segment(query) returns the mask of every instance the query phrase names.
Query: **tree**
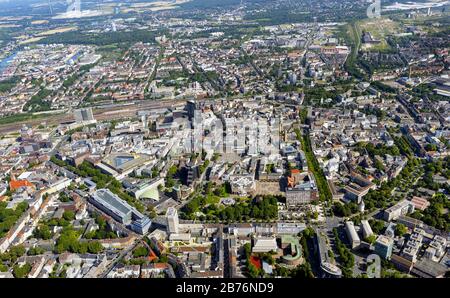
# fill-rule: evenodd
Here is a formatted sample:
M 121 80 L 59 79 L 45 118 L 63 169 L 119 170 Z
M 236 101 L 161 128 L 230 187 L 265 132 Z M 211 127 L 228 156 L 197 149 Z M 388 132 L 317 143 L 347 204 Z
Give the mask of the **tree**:
M 66 278 L 67 276 L 67 272 L 65 268 L 60 272 L 59 277 L 60 278 Z
M 149 253 L 148 249 L 144 246 L 140 246 L 133 251 L 133 255 L 135 258 L 147 256 Z
M 222 185 L 214 190 L 214 194 L 217 196 L 222 197 L 224 197 L 228 195 L 225 185 L 224 183 L 223 185 Z
M 385 270 L 384 267 L 381 271 L 381 278 L 397 278 L 395 279 L 402 278 L 408 278 L 408 275 L 402 273 L 394 269 Z
M 8 267 L 5 265 L 1 263 L 0 264 L 0 272 L 7 272 L 8 271 Z
M 329 258 L 332 260 L 336 259 L 335 258 L 335 256 L 332 250 L 329 250 L 328 253 Z
M 159 261 L 163 263 L 167 263 L 168 262 L 168 258 L 167 255 L 163 254 L 159 257 Z
M 103 247 L 99 241 L 90 241 L 88 244 L 88 249 L 89 253 L 96 254 L 97 254 L 103 250 Z
M 373 244 L 376 240 L 376 236 L 373 234 L 369 236 L 364 240 L 367 242 L 371 244 Z
M 34 230 L 33 234 L 35 238 L 40 239 L 47 240 L 52 238 L 52 233 L 48 225 L 43 224 Z
M 354 260 L 354 256 L 348 247 L 345 246 L 340 239 L 337 230 L 337 228 L 333 228 L 333 232 L 336 242 L 336 247 L 339 254 L 340 260 L 342 267 L 343 276 L 348 278 L 352 277 L 353 273 Z
M 441 230 L 448 231 L 450 230 L 449 212 L 446 214 L 443 212 L 445 207 L 446 209 L 450 208 L 450 200 L 447 199 L 445 194 L 441 193 L 437 193 L 429 200 L 430 204 L 428 208 L 423 211 L 423 216 L 421 219 L 427 224 Z
M 64 192 L 60 192 L 62 193 L 59 193 L 58 199 L 62 202 L 69 202 L 71 200 L 69 196 Z
M 249 259 L 251 254 L 251 244 L 249 243 L 245 243 L 243 247 L 246 258 Z
M 287 277 L 288 277 L 290 272 L 289 271 L 288 269 L 282 266 L 278 266 L 277 264 L 274 274 L 275 273 L 276 276 Z
M 346 217 L 352 214 L 352 212 L 349 206 L 350 203 L 345 205 L 337 202 L 335 202 L 333 206 L 333 212 L 338 216 L 342 217 Z
M 57 253 L 61 253 L 65 251 L 69 251 L 75 253 L 82 253 L 81 251 L 87 250 L 87 243 L 86 246 L 80 246 L 78 239 L 80 235 L 80 233 L 72 228 L 71 226 L 67 226 L 62 230 L 61 235 L 58 239 L 55 246 L 55 252 Z
M 31 256 L 35 255 L 39 255 L 45 253 L 45 249 L 44 249 L 40 247 L 33 247 L 28 250 L 27 255 Z
M 149 205 L 147 208 L 148 213 L 150 218 L 152 219 L 156 217 L 157 215 L 156 210 L 155 212 L 154 206 Z
M 315 232 L 313 228 L 311 227 L 307 227 L 306 229 L 302 231 L 302 235 L 307 239 L 308 239 L 312 238 L 315 234 Z
M 429 144 L 431 143 L 425 145 L 425 150 L 428 151 L 437 151 L 438 148 L 436 144 Z
M 293 277 L 296 278 L 314 278 L 314 275 L 312 271 L 311 266 L 308 262 L 304 263 L 304 264 L 297 266 L 293 273 Z
M 88 251 L 88 243 L 84 242 L 77 242 L 72 245 L 72 250 L 77 253 L 84 254 L 86 254 Z
M 22 245 L 18 245 L 11 248 L 10 247 L 9 253 L 10 259 L 13 263 L 14 262 L 20 257 L 24 255 L 26 251 L 25 247 Z
M 63 213 L 63 218 L 68 221 L 72 221 L 75 217 L 75 213 L 72 211 L 68 210 Z
M 29 264 L 27 263 L 22 266 L 16 265 L 14 265 L 13 270 L 13 275 L 17 278 L 24 278 L 28 275 L 31 270 L 32 266 Z
M 395 235 L 400 236 L 400 237 L 404 235 L 407 231 L 407 230 L 406 226 L 400 223 L 398 223 L 395 227 Z
M 380 171 L 384 171 L 385 169 L 384 165 L 383 164 L 380 160 L 376 159 L 374 164 L 375 168 L 379 170 Z
M 167 175 L 169 176 L 167 177 L 172 177 L 172 178 L 177 174 L 178 170 L 177 166 L 176 165 L 172 165 L 169 169 Z
M 372 229 L 375 234 L 380 234 L 384 228 L 385 226 L 383 221 L 374 219 L 373 220 L 369 220 L 369 223 Z
M 275 263 L 275 261 L 271 253 L 267 253 L 262 256 L 262 260 L 266 262 L 271 265 L 274 265 Z
M 26 202 L 22 202 L 18 204 L 14 210 L 12 209 L 7 209 L 7 203 L 5 202 L 0 202 L 0 238 L 3 238 L 6 233 L 10 230 L 24 212 L 28 209 L 28 205 Z
M 251 278 L 256 278 L 260 276 L 261 274 L 260 270 L 257 270 L 259 269 L 255 267 L 252 263 L 248 262 L 248 273 Z
M 165 186 L 168 188 L 170 188 L 174 186 L 175 184 L 175 182 L 173 178 L 171 177 L 167 177 L 166 180 Z

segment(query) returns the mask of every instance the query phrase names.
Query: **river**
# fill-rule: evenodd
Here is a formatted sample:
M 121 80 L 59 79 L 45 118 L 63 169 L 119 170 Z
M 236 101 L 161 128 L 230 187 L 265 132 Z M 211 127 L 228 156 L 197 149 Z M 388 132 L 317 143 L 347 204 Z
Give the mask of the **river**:
M 17 55 L 17 51 L 13 52 L 13 53 L 6 57 L 1 60 L 0 61 L 0 75 L 1 75 L 3 71 L 4 71 Z

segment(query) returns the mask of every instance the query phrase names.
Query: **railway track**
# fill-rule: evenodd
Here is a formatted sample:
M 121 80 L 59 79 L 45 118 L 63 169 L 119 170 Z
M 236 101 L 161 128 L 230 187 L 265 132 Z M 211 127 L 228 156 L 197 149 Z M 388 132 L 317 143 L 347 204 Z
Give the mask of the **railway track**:
M 183 105 L 185 104 L 185 100 L 162 100 L 160 101 L 148 101 L 136 102 L 135 104 L 119 105 L 111 106 L 107 108 L 97 107 L 93 107 L 94 118 L 100 121 L 111 120 L 135 116 L 138 111 L 143 110 L 151 109 L 168 108 Z M 72 114 L 68 112 L 69 113 L 49 115 L 48 117 L 42 118 L 31 119 L 0 125 L 0 135 L 4 135 L 9 133 L 18 131 L 24 124 L 26 125 L 35 126 L 44 122 L 48 125 L 55 125 L 74 120 Z

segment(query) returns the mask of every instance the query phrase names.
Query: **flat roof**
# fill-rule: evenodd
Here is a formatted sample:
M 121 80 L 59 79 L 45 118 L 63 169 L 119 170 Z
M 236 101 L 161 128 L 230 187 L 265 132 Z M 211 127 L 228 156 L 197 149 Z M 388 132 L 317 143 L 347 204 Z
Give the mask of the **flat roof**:
M 383 235 L 379 235 L 377 239 L 376 238 L 376 242 L 387 246 L 388 245 L 393 242 L 393 239 L 389 237 Z
M 173 207 L 170 207 L 167 209 L 166 216 L 175 216 L 177 214 L 177 210 Z
M 132 208 L 130 205 L 107 189 L 100 189 L 95 192 L 93 196 L 98 202 L 112 210 L 122 214 L 128 214 L 132 212 Z
M 447 272 L 447 268 L 446 266 L 428 259 L 420 259 L 414 266 L 412 272 L 421 276 L 423 276 L 422 272 L 426 274 L 427 275 L 434 277 L 438 277 L 443 275 Z

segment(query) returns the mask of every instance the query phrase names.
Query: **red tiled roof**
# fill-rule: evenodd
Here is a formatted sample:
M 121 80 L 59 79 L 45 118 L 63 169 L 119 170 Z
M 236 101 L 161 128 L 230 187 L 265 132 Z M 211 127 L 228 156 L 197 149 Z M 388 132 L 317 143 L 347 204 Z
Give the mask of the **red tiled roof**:
M 411 201 L 411 202 L 415 207 L 416 208 L 422 210 L 422 211 L 426 209 L 430 204 L 430 203 L 427 199 L 419 197 L 414 196 Z
M 9 186 L 10 186 L 10 190 L 13 191 L 21 187 L 33 187 L 33 184 L 31 183 L 27 180 L 11 180 Z
M 154 253 L 152 249 L 151 248 L 149 254 L 148 258 L 150 262 L 157 258 L 156 254 Z
M 164 269 L 168 267 L 169 266 L 165 263 L 154 263 L 154 268 L 157 269 Z

